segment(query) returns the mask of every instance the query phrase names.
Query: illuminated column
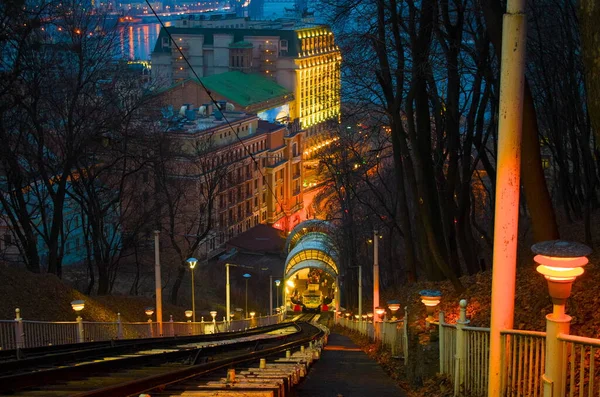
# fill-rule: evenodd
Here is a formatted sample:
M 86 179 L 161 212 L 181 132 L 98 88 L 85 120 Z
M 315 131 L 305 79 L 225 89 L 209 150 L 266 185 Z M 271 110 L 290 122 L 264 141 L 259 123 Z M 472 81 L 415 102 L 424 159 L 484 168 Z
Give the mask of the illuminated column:
M 377 313 L 377 309 L 379 306 L 379 275 L 378 252 L 378 232 L 376 229 L 374 232 L 373 244 L 374 250 L 373 277 L 373 312 Z
M 488 397 L 498 397 L 501 393 L 502 340 L 500 332 L 505 329 L 513 329 L 517 243 L 519 208 L 522 118 L 526 36 L 525 0 L 508 0 L 507 9 L 503 22 L 500 98 L 499 111 L 498 140 L 494 236 L 492 293 L 490 336 Z
M 159 239 L 160 230 L 154 230 L 155 242 L 154 240 L 155 248 L 155 302 L 157 319 L 159 331 L 159 335 L 162 336 L 163 334 L 163 328 L 162 305 L 162 293 L 161 270 L 160 262 Z

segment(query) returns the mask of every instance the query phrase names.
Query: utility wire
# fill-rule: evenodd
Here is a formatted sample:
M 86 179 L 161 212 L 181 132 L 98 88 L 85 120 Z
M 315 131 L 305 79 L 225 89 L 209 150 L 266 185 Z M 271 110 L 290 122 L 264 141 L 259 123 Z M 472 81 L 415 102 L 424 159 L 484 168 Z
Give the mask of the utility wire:
M 207 94 L 213 104 L 219 109 L 221 108 L 212 95 L 212 94 L 203 83 L 191 64 L 173 37 L 148 0 L 144 0 L 168 36 L 171 42 L 177 49 L 181 56 L 188 66 L 203 89 Z M 223 112 L 222 111 L 223 118 L 228 126 L 251 159 L 256 166 L 259 172 L 266 184 L 268 189 L 283 212 L 286 219 L 286 225 L 289 221 L 289 217 L 283 209 L 283 204 L 278 200 L 277 196 L 265 175 L 262 171 L 259 163 L 240 137 L 237 131 L 233 127 Z

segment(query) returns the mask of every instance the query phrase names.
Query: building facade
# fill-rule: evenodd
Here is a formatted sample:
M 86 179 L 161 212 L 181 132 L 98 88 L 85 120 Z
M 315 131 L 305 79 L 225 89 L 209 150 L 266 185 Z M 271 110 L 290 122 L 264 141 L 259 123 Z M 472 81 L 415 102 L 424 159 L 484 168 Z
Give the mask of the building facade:
M 167 86 L 194 77 L 193 69 L 199 77 L 209 76 L 235 70 L 258 73 L 273 80 L 278 84 L 293 93 L 294 99 L 290 105 L 290 121 L 298 123 L 300 129 L 305 130 L 307 141 L 311 144 L 325 128 L 328 121 L 339 121 L 341 78 L 340 70 L 341 54 L 335 43 L 333 34 L 328 26 L 300 24 L 292 21 L 253 21 L 229 15 L 194 19 L 185 19 L 177 21 L 175 26 L 166 28 L 185 57 L 189 61 L 190 66 L 172 42 L 166 30 L 162 28 L 152 55 L 152 77 L 156 84 Z
M 166 133 L 179 152 L 172 160 L 171 167 L 173 176 L 187 185 L 183 190 L 193 192 L 185 210 L 193 214 L 200 208 L 208 208 L 207 200 L 212 200 L 212 229 L 208 238 L 200 244 L 197 255 L 209 254 L 221 247 L 229 240 L 259 224 L 268 224 L 283 231 L 289 231 L 300 222 L 303 205 L 302 172 L 302 157 L 303 131 L 289 131 L 284 125 L 261 120 L 256 116 L 233 110 L 222 101 L 220 109 L 213 107 L 207 109 L 203 106 L 196 108 L 186 104 L 182 106 L 174 124 L 178 128 L 169 128 Z M 182 225 L 176 234 L 189 233 L 190 224 Z M 215 184 L 219 185 L 210 195 L 205 191 Z M 180 218 L 190 219 L 189 215 Z M 200 170 L 197 165 L 203 163 Z

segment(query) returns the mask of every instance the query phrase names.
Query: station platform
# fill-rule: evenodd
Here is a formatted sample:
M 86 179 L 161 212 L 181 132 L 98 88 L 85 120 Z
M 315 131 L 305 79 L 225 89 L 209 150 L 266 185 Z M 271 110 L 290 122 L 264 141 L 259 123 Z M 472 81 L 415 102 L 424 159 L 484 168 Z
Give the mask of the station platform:
M 378 363 L 369 358 L 351 339 L 345 336 L 332 333 L 329 337 L 328 345 L 324 349 L 318 362 L 314 365 L 304 381 L 296 389 L 296 397 L 404 397 L 405 393 L 392 379 L 388 377 Z

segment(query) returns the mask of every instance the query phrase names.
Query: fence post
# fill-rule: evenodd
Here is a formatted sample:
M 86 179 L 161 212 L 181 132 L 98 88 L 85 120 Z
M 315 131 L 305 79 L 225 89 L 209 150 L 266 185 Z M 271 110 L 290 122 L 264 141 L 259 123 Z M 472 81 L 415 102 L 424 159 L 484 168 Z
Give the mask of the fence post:
M 439 355 L 440 359 L 439 364 L 441 374 L 445 374 L 445 344 L 444 329 L 443 324 L 445 324 L 445 315 L 443 311 L 439 311 L 439 327 L 438 325 L 439 333 Z
M 20 315 L 20 309 L 16 307 L 15 311 L 16 315 L 15 322 L 15 342 L 17 355 L 17 359 L 20 359 L 21 352 L 20 349 L 24 348 L 24 341 L 23 324 L 22 319 Z
M 457 332 L 456 332 L 455 373 L 454 395 L 457 396 L 464 391 L 463 390 L 465 380 L 466 338 L 466 334 L 463 329 L 469 322 L 466 317 L 466 311 L 467 301 L 463 299 L 459 302 L 460 308 L 459 320 L 457 321 L 456 328 Z
M 405 309 L 405 313 L 403 325 L 403 336 L 402 334 L 404 349 L 404 361 L 406 367 L 408 362 L 409 357 L 408 332 L 408 322 L 409 320 L 407 306 L 405 306 L 404 311 Z
M 80 343 L 84 342 L 84 330 L 82 318 L 81 316 L 78 316 L 76 319 L 78 331 L 77 336 L 77 342 Z
M 174 328 L 173 315 L 170 315 L 169 326 L 169 335 L 172 337 L 174 337 Z
M 153 326 L 152 319 L 148 319 L 149 333 L 149 337 L 154 337 L 153 330 Z
M 117 339 L 123 339 L 123 327 L 120 313 L 118 313 L 117 316 Z

